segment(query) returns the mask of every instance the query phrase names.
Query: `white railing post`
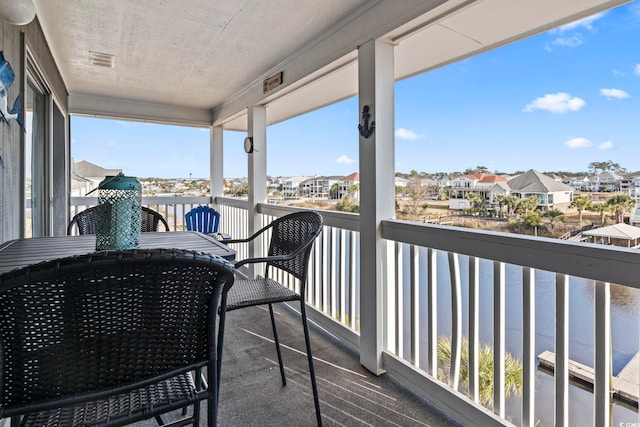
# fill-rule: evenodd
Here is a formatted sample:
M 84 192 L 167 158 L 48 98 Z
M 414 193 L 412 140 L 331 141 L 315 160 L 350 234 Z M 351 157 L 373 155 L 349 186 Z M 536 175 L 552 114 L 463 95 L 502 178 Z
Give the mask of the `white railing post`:
M 210 127 L 210 189 L 214 202 L 216 197 L 223 195 L 224 189 L 224 171 L 223 152 L 224 148 L 223 139 L 223 128 L 219 126 Z M 215 209 L 219 209 L 217 205 Z
M 359 142 L 360 176 L 360 231 L 361 247 L 360 256 L 361 280 L 360 306 L 361 310 L 360 361 L 369 370 L 375 374 L 383 373 L 384 369 L 382 365 L 382 350 L 387 347 L 384 331 L 389 327 L 384 309 L 383 298 L 390 284 L 386 282 L 394 276 L 387 271 L 393 252 L 381 236 L 381 220 L 395 217 L 395 176 L 394 113 L 394 48 L 392 44 L 379 40 L 370 40 L 363 43 L 358 49 L 358 63 L 359 105 L 361 132 Z
M 266 107 L 262 106 L 252 106 L 248 108 L 248 136 L 253 138 L 253 152 L 248 155 L 248 216 L 249 236 L 256 232 L 261 228 L 260 216 L 258 212 L 258 204 L 266 201 L 266 188 L 267 184 L 266 165 Z M 263 242 L 258 239 L 249 243 L 249 258 L 258 257 L 263 255 Z M 263 269 L 262 265 L 251 265 L 255 268 L 250 268 L 250 274 L 263 274 Z

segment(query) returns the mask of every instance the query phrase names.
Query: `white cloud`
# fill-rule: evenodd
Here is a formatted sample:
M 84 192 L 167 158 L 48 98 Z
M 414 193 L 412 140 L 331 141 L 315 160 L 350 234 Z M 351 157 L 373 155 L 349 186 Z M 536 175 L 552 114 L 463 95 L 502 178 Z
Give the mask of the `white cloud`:
M 634 67 L 634 73 L 636 76 L 640 76 L 640 64 L 636 64 Z
M 400 139 L 409 140 L 416 140 L 422 137 L 422 136 L 418 134 L 413 131 L 402 128 L 398 128 L 395 133 L 395 136 Z
M 608 150 L 612 149 L 614 145 L 612 141 L 606 141 L 608 142 L 604 142 L 599 145 L 599 149 L 604 150 Z
M 570 148 L 582 148 L 589 147 L 593 144 L 589 140 L 585 138 L 579 137 L 580 138 L 575 138 L 565 141 L 564 144 L 565 145 Z
M 608 89 L 604 88 L 606 89 L 601 89 L 600 93 L 604 96 L 610 98 L 615 98 L 620 99 L 629 98 L 630 96 L 626 91 L 612 88 Z
M 542 97 L 537 98 L 527 105 L 524 110 L 526 112 L 532 112 L 536 109 L 545 110 L 554 113 L 561 113 L 569 111 L 577 111 L 586 105 L 586 103 L 583 99 L 576 97 L 571 97 L 571 95 L 567 93 L 558 93 L 556 94 L 547 94 Z
M 576 47 L 580 45 L 584 42 L 583 38 L 580 34 L 576 34 L 570 37 L 560 37 L 556 39 L 549 44 L 552 46 L 559 46 L 572 48 Z M 549 45 L 546 50 L 551 50 Z
M 341 156 L 337 158 L 335 162 L 341 164 L 346 164 L 348 165 L 354 163 L 354 160 L 350 158 L 346 155 L 341 155 Z
M 575 30 L 581 28 L 591 31 L 594 29 L 593 23 L 597 20 L 603 18 L 606 12 L 602 12 L 573 22 L 562 26 L 552 31 L 563 34 L 562 33 L 569 31 Z

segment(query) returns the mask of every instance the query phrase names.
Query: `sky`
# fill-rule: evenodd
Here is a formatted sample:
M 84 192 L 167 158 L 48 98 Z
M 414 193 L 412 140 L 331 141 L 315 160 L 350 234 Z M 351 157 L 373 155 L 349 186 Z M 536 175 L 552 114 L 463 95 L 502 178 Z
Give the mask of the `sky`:
M 640 171 L 640 0 L 550 31 L 396 83 L 395 90 L 396 172 L 453 172 L 483 166 L 494 172 L 511 173 L 524 170 L 582 172 L 593 162 L 612 161 L 631 171 Z M 205 129 L 71 116 L 72 155 L 76 161 L 86 160 L 106 168 L 122 168 L 125 174 L 139 177 L 186 178 L 205 178 L 209 176 L 209 130 Z M 358 101 L 355 97 L 267 128 L 267 174 L 271 176 L 346 175 L 358 171 Z M 226 178 L 247 176 L 247 156 L 243 150 L 244 133 L 224 131 L 224 174 Z

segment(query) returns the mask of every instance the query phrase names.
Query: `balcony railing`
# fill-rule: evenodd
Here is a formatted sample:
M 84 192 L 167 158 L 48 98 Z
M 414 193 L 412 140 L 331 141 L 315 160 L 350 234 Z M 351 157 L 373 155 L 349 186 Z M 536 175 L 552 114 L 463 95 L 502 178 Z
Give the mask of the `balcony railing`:
M 442 409 L 465 423 L 480 425 L 583 425 L 605 426 L 638 421 L 637 403 L 615 401 L 612 378 L 639 352 L 637 306 L 640 301 L 640 252 L 632 249 L 386 219 L 382 224 L 382 236 L 388 244 L 387 280 L 380 315 L 384 320 L 385 349 L 382 356 L 385 370 Z M 360 292 L 359 215 L 321 210 L 326 227 L 314 247 L 306 299 L 312 310 L 308 310 L 309 317 L 337 337 L 359 348 Z M 247 236 L 247 201 L 217 197 L 214 202 L 222 214 L 221 231 L 236 237 Z M 508 398 L 504 385 L 506 352 L 522 360 L 522 396 Z M 143 198 L 143 204 L 151 207 L 168 206 L 168 212 L 184 212 L 191 204 L 211 203 L 211 199 Z M 574 386 L 571 369 L 574 361 L 594 368 L 593 385 Z M 489 346 L 494 356 L 490 371 L 491 400 L 482 399 L 486 378 L 480 355 L 482 346 Z M 451 338 L 452 369 L 447 373 L 438 359 L 438 338 L 443 336 Z M 297 208 L 260 203 L 258 210 L 264 224 Z M 537 357 L 543 350 L 555 353 L 555 372 L 547 373 L 539 370 Z M 468 340 L 469 358 L 461 353 L 463 337 Z M 238 258 L 246 257 L 247 249 L 238 247 Z M 295 288 L 296 280 L 280 277 Z M 174 230 L 181 222 L 173 218 Z M 639 379 L 635 377 L 636 397 Z

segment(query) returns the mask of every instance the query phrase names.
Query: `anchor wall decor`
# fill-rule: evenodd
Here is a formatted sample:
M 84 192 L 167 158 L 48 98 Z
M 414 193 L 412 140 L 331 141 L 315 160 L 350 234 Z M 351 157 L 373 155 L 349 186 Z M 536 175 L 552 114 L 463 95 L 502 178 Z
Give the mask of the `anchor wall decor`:
M 361 137 L 368 138 L 375 130 L 375 121 L 371 121 L 371 124 L 369 124 L 369 120 L 371 116 L 369 112 L 369 105 L 364 105 L 362 112 L 362 119 L 365 124 L 359 124 L 358 126 Z

